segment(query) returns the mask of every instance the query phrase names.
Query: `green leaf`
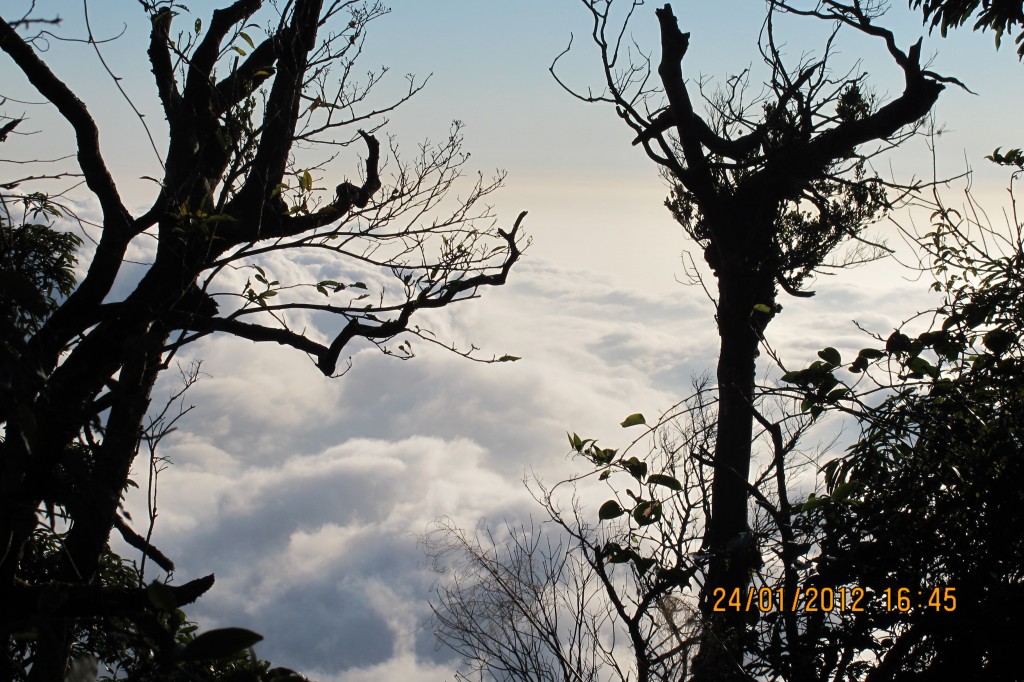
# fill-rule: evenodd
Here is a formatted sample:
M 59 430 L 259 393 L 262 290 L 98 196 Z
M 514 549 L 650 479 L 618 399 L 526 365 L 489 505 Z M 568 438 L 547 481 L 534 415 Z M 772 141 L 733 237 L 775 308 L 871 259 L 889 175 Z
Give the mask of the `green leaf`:
M 794 508 L 794 512 L 798 513 L 812 510 L 817 507 L 826 502 L 829 498 L 821 497 L 817 497 L 812 495 L 805 501 Z
M 595 462 L 600 465 L 606 465 L 611 463 L 617 452 L 615 449 L 604 449 L 593 447 L 591 454 Z
M 606 480 L 610 477 L 611 473 L 611 469 L 604 469 L 599 476 L 599 480 L 602 481 Z
M 325 287 L 321 285 L 317 284 L 316 287 L 317 291 L 326 297 L 329 297 L 329 293 Z
M 578 435 L 574 433 L 570 435 L 567 433 L 569 439 L 570 447 L 571 447 L 578 452 L 582 451 L 583 445 L 583 441 Z
M 841 386 L 843 387 L 836 388 L 830 391 L 826 396 L 828 400 L 835 400 L 843 396 L 849 392 L 849 388 L 845 386 Z
M 307 169 L 303 173 L 300 179 L 300 187 L 304 190 L 308 191 L 312 190 L 313 185 L 313 181 L 311 175 Z
M 187 644 L 181 654 L 181 659 L 187 661 L 196 661 L 226 658 L 252 646 L 263 639 L 262 635 L 246 629 L 232 627 L 207 631 L 201 634 Z
M 255 47 L 254 43 L 250 37 L 244 32 L 240 32 L 239 35 L 250 47 L 254 49 Z
M 661 519 L 662 515 L 662 506 L 660 502 L 656 501 L 643 501 L 634 508 L 632 516 L 636 523 L 641 526 L 645 526 L 655 523 Z
M 753 306 L 753 310 L 759 312 L 766 314 L 769 314 L 773 312 L 772 307 L 762 303 L 758 303 Z
M 642 483 L 647 473 L 647 464 L 641 461 L 635 456 L 625 460 L 621 461 L 620 465 L 630 473 L 638 481 Z
M 937 378 L 939 373 L 939 369 L 920 356 L 911 357 L 907 364 L 908 368 L 913 372 L 918 374 L 927 375 L 933 378 Z
M 682 484 L 674 477 L 662 474 L 652 474 L 647 479 L 647 484 L 660 485 L 675 491 L 682 491 Z
M 348 285 L 352 288 L 367 290 L 368 288 L 366 284 L 362 282 L 355 282 L 355 283 Z
M 498 362 L 513 362 L 517 361 L 521 359 L 521 357 L 506 354 L 498 358 Z
M 246 51 L 241 48 L 237 46 L 231 46 L 232 51 L 233 50 L 241 56 L 246 56 Z
M 840 352 L 832 347 L 826 347 L 826 348 L 818 352 L 818 356 L 831 365 L 838 366 L 842 364 Z
M 637 425 L 647 424 L 643 415 L 639 413 L 636 413 L 629 416 L 621 423 L 621 427 L 626 428 Z
M 830 497 L 834 500 L 838 501 L 842 501 L 847 499 L 858 490 L 860 485 L 858 481 L 847 481 L 835 487 Z
M 599 519 L 603 521 L 606 520 L 610 520 L 622 516 L 625 512 L 616 500 L 608 500 L 599 508 Z

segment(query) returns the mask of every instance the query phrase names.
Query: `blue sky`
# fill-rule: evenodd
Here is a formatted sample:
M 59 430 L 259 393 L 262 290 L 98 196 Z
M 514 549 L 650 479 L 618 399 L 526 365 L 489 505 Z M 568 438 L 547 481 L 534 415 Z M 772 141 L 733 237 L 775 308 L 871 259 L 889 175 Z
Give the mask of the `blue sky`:
M 616 424 L 633 411 L 655 416 L 685 395 L 691 376 L 712 367 L 717 347 L 712 307 L 698 287 L 685 286 L 681 254 L 689 245 L 662 205 L 667 188 L 610 108 L 574 101 L 551 78 L 546 68 L 575 33 L 578 51 L 566 61 L 564 74 L 573 84 L 599 83 L 598 61 L 588 41 L 589 17 L 577 0 L 393 0 L 390 14 L 371 25 L 363 68 L 391 67 L 380 95 L 402 86 L 404 73 L 432 74 L 427 89 L 392 115 L 386 129 L 406 148 L 444 136 L 452 119 L 464 120 L 472 169 L 508 171 L 507 187 L 493 198 L 500 225 L 509 226 L 522 209 L 533 244 L 506 287 L 424 319 L 442 338 L 524 358 L 515 364 L 478 365 L 430 348 L 404 363 L 360 347 L 349 375 L 326 380 L 303 355 L 231 339 L 203 340 L 180 357 L 203 361 L 204 376 L 186 397 L 196 407 L 161 451 L 174 463 L 162 476 L 155 542 L 177 561 L 179 581 L 215 571 L 218 584 L 193 612 L 205 626 L 242 625 L 267 636 L 258 653 L 321 680 L 450 679 L 454 664 L 423 628 L 433 580 L 416 539 L 440 515 L 471 528 L 481 520 L 525 519 L 542 513 L 521 484 L 525 473 L 553 482 L 575 469 L 564 444 L 566 430 L 598 437 L 613 446 L 627 441 Z M 993 207 L 1003 202 L 1005 176 L 982 159 L 997 146 L 1019 146 L 1020 66 L 1011 50 L 994 51 L 991 36 L 961 31 L 946 39 L 926 36 L 924 54 L 934 56 L 933 69 L 964 80 L 978 96 L 948 87 L 935 114 L 948 131 L 938 141 L 940 175 L 976 168 L 975 191 Z M 819 279 L 815 299 L 783 300 L 785 311 L 769 330 L 769 341 L 795 366 L 826 345 L 853 350 L 866 344 L 851 320 L 884 332 L 928 305 L 927 286 L 888 261 Z M 159 168 L 140 127 L 87 45 L 53 42 L 45 58 L 84 100 L 100 124 L 101 144 L 129 204 L 146 206 Z M 761 63 L 755 45 L 763 14 L 759 0 L 689 1 L 672 3 L 684 29 L 692 33 L 686 73 L 717 78 Z M 95 2 L 89 4 L 96 37 L 123 35 L 101 49 L 158 136 L 163 127 L 144 53 L 147 20 L 136 2 Z M 7 115 L 28 114 L 40 134 L 10 142 L 4 151 L 38 158 L 68 153 L 69 133 L 46 107 L 7 102 Z M 838 63 L 863 65 L 880 96 L 899 92 L 899 74 L 878 42 L 852 37 L 839 43 Z M 920 139 L 886 159 L 880 171 L 931 178 L 933 158 Z M 81 3 L 39 2 L 40 14 L 62 14 L 61 36 L 83 36 Z M 806 20 L 784 29 L 793 55 L 817 49 L 822 27 Z M 905 48 L 925 32 L 918 20 L 896 2 L 888 20 Z M 8 61 L 0 61 L 4 95 L 23 101 L 39 101 Z M 652 3 L 634 17 L 634 36 L 642 46 L 658 54 Z M 193 1 L 183 27 L 221 3 Z M 177 387 L 169 373 L 156 390 L 157 402 Z M 353 172 L 359 162 L 342 157 L 335 173 Z M 77 192 L 83 215 L 96 214 L 90 199 Z M 144 262 L 149 246 L 140 242 L 132 253 Z

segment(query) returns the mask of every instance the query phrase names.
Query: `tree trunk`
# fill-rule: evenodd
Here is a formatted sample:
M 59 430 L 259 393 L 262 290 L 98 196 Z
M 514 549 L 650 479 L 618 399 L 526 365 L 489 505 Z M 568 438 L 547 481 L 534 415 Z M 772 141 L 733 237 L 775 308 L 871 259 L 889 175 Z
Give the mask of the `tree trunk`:
M 69 509 L 74 522 L 65 539 L 63 560 L 60 567 L 59 580 L 66 584 L 91 584 L 97 579 L 100 559 L 107 545 L 114 521 L 142 435 L 142 422 L 151 401 L 151 391 L 162 368 L 161 355 L 169 334 L 160 323 L 155 323 L 132 339 L 130 352 L 119 375 L 115 399 L 111 407 L 104 437 L 95 452 L 95 471 L 81 497 L 73 501 Z M 36 658 L 28 682 L 62 682 L 66 672 L 76 627 L 74 620 L 67 618 L 49 618 L 40 623 L 40 637 L 36 644 Z
M 709 567 L 701 599 L 706 624 L 698 654 L 693 663 L 694 681 L 747 680 L 742 668 L 743 636 L 746 629 L 746 613 L 726 605 L 730 597 L 738 589 L 743 605 L 752 570 L 761 562 L 747 522 L 749 469 L 752 454 L 754 381 L 760 339 L 773 314 L 759 311 L 754 306 L 760 304 L 775 309 L 775 287 L 773 278 L 764 276 L 764 262 L 770 252 L 755 253 L 749 247 L 717 268 L 719 295 L 717 317 L 720 339 L 720 352 L 717 368 L 719 399 L 710 517 L 706 523 L 705 549 L 710 555 Z M 713 611 L 716 603 L 726 611 Z

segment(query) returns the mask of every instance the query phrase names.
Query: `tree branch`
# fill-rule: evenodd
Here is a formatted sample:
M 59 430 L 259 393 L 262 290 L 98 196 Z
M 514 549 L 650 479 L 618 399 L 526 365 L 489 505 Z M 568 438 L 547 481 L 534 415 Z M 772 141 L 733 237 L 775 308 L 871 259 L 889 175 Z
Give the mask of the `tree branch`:
M 715 198 L 714 185 L 701 144 L 699 129 L 701 125 L 707 126 L 695 113 L 684 82 L 682 71 L 682 62 L 689 45 L 689 33 L 681 33 L 670 4 L 665 4 L 662 8 L 654 10 L 661 28 L 662 59 L 658 68 L 670 106 L 689 173 L 679 178 L 699 200 L 710 202 Z

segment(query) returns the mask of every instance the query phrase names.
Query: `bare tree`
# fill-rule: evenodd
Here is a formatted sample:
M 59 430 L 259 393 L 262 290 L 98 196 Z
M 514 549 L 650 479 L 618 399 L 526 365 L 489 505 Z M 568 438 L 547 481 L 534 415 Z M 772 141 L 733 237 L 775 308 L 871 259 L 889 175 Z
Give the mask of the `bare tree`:
M 869 177 L 867 161 L 876 152 L 899 145 L 930 110 L 949 79 L 928 70 L 921 64 L 921 41 L 904 51 L 892 32 L 874 23 L 882 7 L 874 2 L 824 0 L 803 5 L 770 1 L 759 47 L 767 72 L 762 94 L 745 100 L 747 74 L 732 78 L 717 93 L 709 93 L 702 80 L 698 93 L 706 103 L 703 111 L 696 105 L 681 66 L 691 44 L 668 3 L 655 11 L 661 34 L 661 54 L 655 81 L 651 58 L 628 40 L 627 25 L 644 3 L 582 0 L 592 20 L 591 35 L 603 67 L 604 81 L 598 92 L 562 86 L 581 100 L 611 104 L 635 136 L 633 140 L 665 173 L 673 187 L 667 205 L 700 249 L 717 280 L 716 318 L 721 343 L 717 369 L 718 404 L 709 513 L 702 544 L 709 559 L 701 600 L 706 625 L 700 653 L 693 662 L 694 680 L 745 679 L 743 653 L 748 625 L 740 609 L 717 613 L 710 609 L 710 597 L 717 590 L 746 592 L 752 567 L 730 551 L 750 536 L 752 442 L 757 411 L 754 383 L 756 361 L 766 328 L 780 310 L 779 289 L 793 296 L 814 295 L 803 287 L 814 272 L 829 265 L 827 258 L 844 242 L 872 250 L 877 247 L 861 234 L 863 228 L 880 217 L 891 201 L 881 180 Z M 842 27 L 879 39 L 904 77 L 904 91 L 887 103 L 876 102 L 868 93 L 865 74 L 833 72 L 831 64 L 833 38 Z M 784 13 L 831 21 L 836 26 L 820 57 L 788 60 L 775 37 L 775 24 Z M 624 5 L 625 21 L 616 28 L 611 11 L 614 5 Z M 792 511 L 783 499 L 779 517 L 786 520 Z M 558 58 L 550 69 L 557 79 Z
M 441 575 L 433 608 L 437 637 L 484 679 L 503 680 L 620 681 L 685 680 L 699 639 L 701 618 L 694 600 L 683 592 L 695 576 L 710 476 L 693 453 L 707 450 L 714 439 L 714 402 L 705 386 L 698 386 L 693 395 L 665 416 L 651 451 L 641 458 L 631 453 L 648 441 L 647 432 L 620 454 L 574 434 L 570 438 L 574 453 L 590 462 L 594 468 L 548 488 L 536 480 L 530 486 L 548 516 L 543 524 L 508 528 L 499 535 L 481 525 L 472 535 L 443 519 L 425 538 L 425 545 Z M 576 496 L 577 485 L 598 478 L 615 496 L 600 507 L 598 524 L 593 523 L 593 509 Z M 562 507 L 564 492 L 571 491 L 568 509 Z
M 37 329 L 25 329 L 22 340 L 4 347 L 3 421 L 6 436 L 0 447 L 0 632 L 6 638 L 19 631 L 36 633 L 32 680 L 62 680 L 77 617 L 93 613 L 131 615 L 149 608 L 145 592 L 112 595 L 96 582 L 97 568 L 112 528 L 119 524 L 118 509 L 138 448 L 154 382 L 183 344 L 214 333 L 288 346 L 307 354 L 325 376 L 336 376 L 343 353 L 361 339 L 400 359 L 413 356 L 408 337 L 449 346 L 413 323 L 415 313 L 476 297 L 481 287 L 502 285 L 520 256 L 522 214 L 509 231 L 497 228 L 485 200 L 502 180 L 478 178 L 457 200 L 449 193 L 465 170 L 458 123 L 439 144 L 423 144 L 414 160 L 402 160 L 394 143 L 384 152 L 376 135 L 384 114 L 414 96 L 424 85 L 413 79 L 399 100 L 374 108 L 367 97 L 383 72 L 358 83 L 353 69 L 370 23 L 387 11 L 378 2 L 305 0 L 265 5 L 261 0 L 235 0 L 202 21 L 179 27 L 179 4 L 167 0 L 141 1 L 150 23 L 148 57 L 168 130 L 163 150 L 146 127 L 163 170 L 151 206 L 139 216 L 130 212 L 105 159 L 97 123 L 74 91 L 44 60 L 33 44 L 49 36 L 48 24 L 23 16 L 0 19 L 0 49 L 74 131 L 77 171 L 101 210 L 94 252 L 82 278 Z M 84 493 L 67 511 L 71 528 L 60 536 L 63 561 L 52 582 L 33 584 L 20 574 L 22 552 L 37 526 L 37 511 L 54 501 L 55 474 L 80 443 L 91 457 Z M 135 289 L 119 299 L 113 284 L 123 270 L 129 244 L 153 244 L 153 255 Z M 311 281 L 281 282 L 272 273 L 273 254 L 314 259 L 321 273 Z M 327 163 L 356 144 L 365 147 L 357 181 L 328 179 Z M 4 230 L 16 224 L 8 208 L 33 196 L 23 188 L 34 176 L 4 186 Z M 117 83 L 90 28 L 87 42 Z M 314 321 L 324 334 L 308 331 Z

